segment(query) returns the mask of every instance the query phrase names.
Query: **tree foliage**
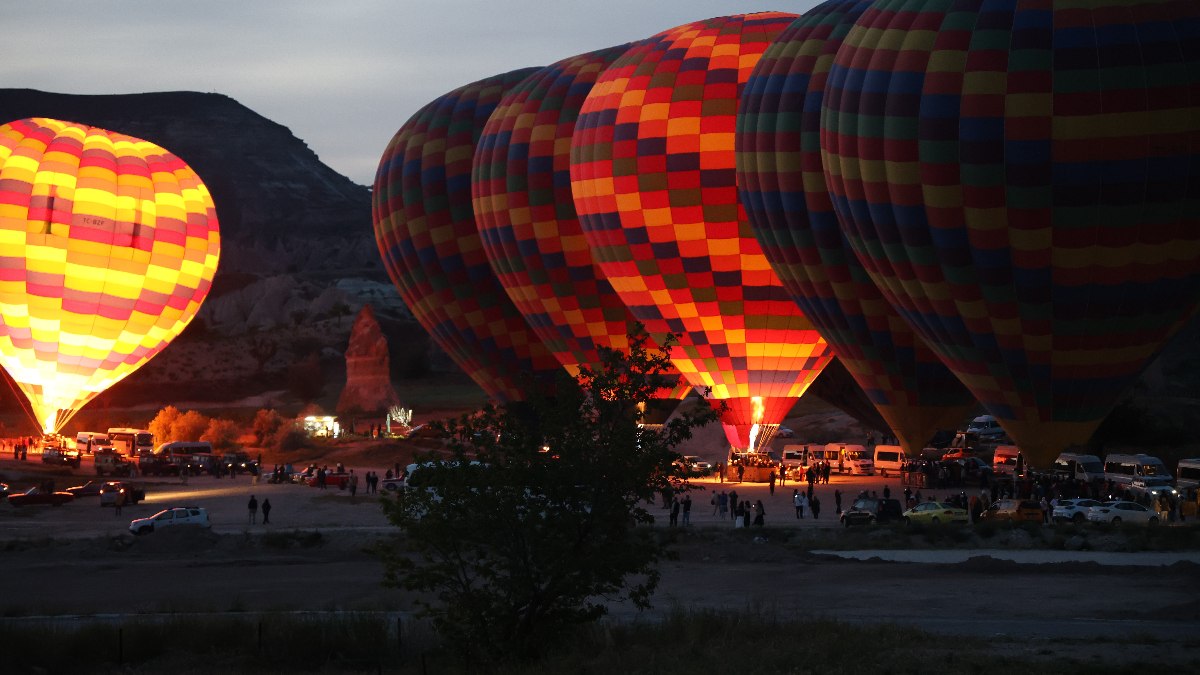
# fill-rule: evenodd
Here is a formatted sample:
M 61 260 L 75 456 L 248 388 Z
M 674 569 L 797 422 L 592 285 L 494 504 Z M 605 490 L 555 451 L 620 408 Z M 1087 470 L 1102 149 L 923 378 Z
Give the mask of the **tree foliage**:
M 564 373 L 551 394 L 532 392 L 523 403 L 487 408 L 444 425 L 451 439 L 452 459 L 424 463 L 413 476 L 415 486 L 383 502 L 389 520 L 405 532 L 408 549 L 383 548 L 387 584 L 422 592 L 421 610 L 453 648 L 475 664 L 531 657 L 576 625 L 592 621 L 605 614 L 605 602 L 622 598 L 646 608 L 658 582 L 657 563 L 669 550 L 650 527 L 654 517 L 645 508 L 672 478 L 673 449 L 692 436 L 692 430 L 715 419 L 716 413 L 705 404 L 691 413 L 677 416 L 659 429 L 641 426 L 638 403 L 649 401 L 668 381 L 664 374 L 670 363 L 664 351 L 650 351 L 646 337 L 640 330 L 631 337 L 630 355 L 606 350 L 600 364 L 572 379 Z
M 147 428 L 152 434 L 158 443 L 163 443 L 177 440 L 173 435 L 173 428 L 181 413 L 175 406 L 169 405 L 161 409 L 149 424 Z
M 238 440 L 241 434 L 241 427 L 233 420 L 214 418 L 209 420 L 208 426 L 198 440 L 209 442 L 215 450 L 223 451 L 239 448 Z
M 280 414 L 273 409 L 261 409 L 256 412 L 252 425 L 257 445 L 261 447 L 266 445 L 275 437 L 279 430 L 284 424 L 284 420 Z

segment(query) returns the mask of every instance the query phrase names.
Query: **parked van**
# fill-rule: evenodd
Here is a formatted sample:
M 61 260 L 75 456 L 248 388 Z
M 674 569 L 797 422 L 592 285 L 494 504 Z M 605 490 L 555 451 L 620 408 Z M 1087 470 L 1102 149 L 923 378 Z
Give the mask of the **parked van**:
M 1080 480 L 1090 482 L 1104 479 L 1104 470 L 1103 463 L 1098 456 L 1093 455 L 1070 453 L 1061 453 L 1055 461 L 1052 471 L 1058 476 L 1072 480 Z
M 993 472 L 995 476 L 1016 476 L 1019 470 L 1019 465 L 1022 470 L 1024 463 L 1018 447 L 1014 445 L 1000 445 L 995 448 L 993 455 Z
M 1159 458 L 1144 454 L 1120 454 L 1114 453 L 1106 456 L 1104 462 L 1104 474 L 1106 479 L 1112 481 L 1116 484 L 1127 485 L 1137 478 L 1143 478 L 1151 476 L 1169 476 L 1170 474 L 1165 465 Z
M 1176 487 L 1182 491 L 1184 488 L 1196 488 L 1200 487 L 1200 458 L 1179 459 L 1176 475 Z
M 194 454 L 199 453 L 211 454 L 213 450 L 211 443 L 202 441 L 198 442 L 176 441 L 161 444 L 154 453 L 155 456 L 162 456 L 171 460 L 177 460 L 184 459 Z
M 780 463 L 782 469 L 786 471 L 790 474 L 797 471 L 804 471 L 815 459 L 815 451 L 819 448 L 823 450 L 824 446 L 808 444 L 791 444 L 783 446 Z
M 982 415 L 973 419 L 966 429 L 967 432 L 976 434 L 981 439 L 998 439 L 1006 436 L 1006 432 L 992 415 Z
M 874 450 L 873 463 L 873 468 L 878 471 L 880 475 L 886 477 L 889 470 L 899 474 L 908 460 L 902 447 L 897 445 L 876 445 Z
M 829 463 L 832 468 L 840 472 L 858 475 L 873 475 L 875 470 L 872 454 L 866 450 L 865 446 L 841 443 L 831 443 L 825 445 L 820 452 L 820 459 Z
M 76 450 L 81 453 L 91 453 L 100 447 L 106 447 L 110 445 L 107 434 L 103 432 L 90 432 L 84 431 L 77 433 L 76 440 Z

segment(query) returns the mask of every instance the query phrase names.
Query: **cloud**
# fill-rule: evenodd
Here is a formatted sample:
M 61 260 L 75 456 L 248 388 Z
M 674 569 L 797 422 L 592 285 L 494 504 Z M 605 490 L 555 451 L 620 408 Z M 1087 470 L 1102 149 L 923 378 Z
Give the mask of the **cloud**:
M 10 3 L 0 30 L 0 80 L 8 86 L 67 93 L 94 94 L 184 90 L 218 92 L 289 128 L 334 169 L 361 183 L 370 184 L 379 158 L 394 132 L 426 102 L 460 85 L 519 67 L 545 65 L 569 56 L 638 39 L 686 22 L 731 13 L 777 9 L 798 13 L 816 2 L 771 3 L 729 1 L 649 2 L 642 0 L 543 1 L 423 0 L 340 0 L 336 1 L 212 0 L 203 3 L 138 0 L 83 3 L 71 0 Z

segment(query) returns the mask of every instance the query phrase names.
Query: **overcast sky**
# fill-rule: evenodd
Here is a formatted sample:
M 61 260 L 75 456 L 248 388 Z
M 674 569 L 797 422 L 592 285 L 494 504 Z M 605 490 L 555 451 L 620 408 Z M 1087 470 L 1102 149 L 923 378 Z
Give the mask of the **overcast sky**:
M 818 0 L 777 0 L 773 2 L 701 0 L 391 0 L 192 0 L 16 0 L 7 2 L 0 28 L 0 86 L 79 94 L 110 94 L 187 90 L 225 94 L 292 131 L 318 154 L 322 161 L 358 183 L 370 185 L 381 154 L 395 131 L 426 102 L 465 83 L 520 67 L 545 65 L 569 56 L 646 37 L 679 24 L 720 15 L 772 10 L 800 13 Z

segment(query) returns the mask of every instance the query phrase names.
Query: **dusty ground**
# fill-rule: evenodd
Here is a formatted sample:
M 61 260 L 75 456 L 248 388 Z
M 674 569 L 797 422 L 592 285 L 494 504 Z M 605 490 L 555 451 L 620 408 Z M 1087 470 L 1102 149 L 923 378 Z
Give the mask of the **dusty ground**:
M 910 546 L 933 550 L 944 547 L 977 551 L 968 562 L 951 564 L 844 560 L 813 550 L 894 548 L 889 531 L 845 532 L 835 522 L 832 491 L 899 489 L 894 479 L 834 477 L 832 485 L 817 489 L 827 508 L 820 519 L 797 520 L 790 506 L 790 485 L 770 494 L 766 485 L 699 483 L 690 527 L 676 530 L 680 559 L 663 564 L 663 580 L 652 614 L 683 608 L 749 610 L 785 616 L 823 617 L 858 623 L 890 622 L 917 625 L 936 633 L 991 638 L 1002 651 L 1101 659 L 1106 663 L 1166 663 L 1198 667 L 1196 626 L 1200 624 L 1200 552 L 1173 554 L 1174 565 L 1148 555 L 1116 567 L 1094 563 L 1019 564 L 991 559 L 987 549 L 1036 550 L 1042 544 L 1018 529 L 985 540 L 967 532 L 933 542 L 912 537 Z M 148 501 L 117 516 L 88 499 L 58 508 L 0 508 L 0 614 L 10 617 L 123 612 L 198 612 L 340 609 L 410 611 L 413 597 L 381 586 L 382 567 L 365 549 L 396 534 L 382 516 L 376 498 L 302 486 L 255 484 L 249 476 L 234 480 L 203 477 L 183 485 L 178 479 L 147 481 Z M 126 530 L 129 520 L 181 503 L 208 507 L 214 522 L 212 531 L 161 532 L 134 539 Z M 713 515 L 707 495 L 728 488 L 766 504 L 767 528 L 742 530 Z M 382 471 L 398 450 L 379 445 L 363 453 L 347 448 L 340 459 L 359 472 Z M 272 502 L 271 525 L 249 524 L 246 506 L 250 493 Z M 1084 529 L 1077 533 L 1091 550 L 1121 550 L 1125 539 Z M 11 479 L 41 466 L 0 459 L 0 472 Z M 59 488 L 87 479 L 87 464 L 78 475 L 55 475 Z M 638 617 L 633 608 L 614 604 L 612 613 L 621 619 Z M 1045 540 L 1063 534 L 1049 527 Z

